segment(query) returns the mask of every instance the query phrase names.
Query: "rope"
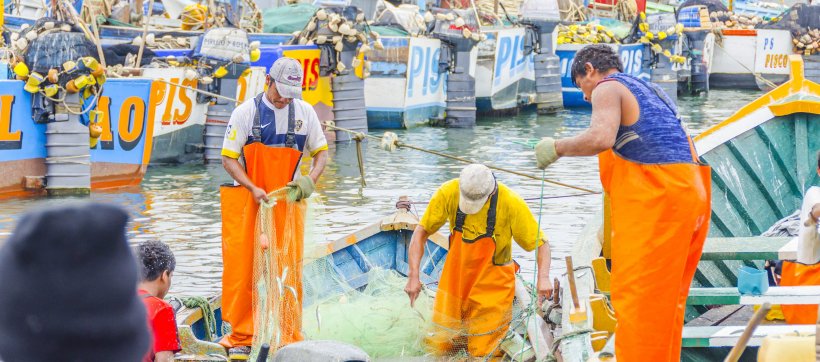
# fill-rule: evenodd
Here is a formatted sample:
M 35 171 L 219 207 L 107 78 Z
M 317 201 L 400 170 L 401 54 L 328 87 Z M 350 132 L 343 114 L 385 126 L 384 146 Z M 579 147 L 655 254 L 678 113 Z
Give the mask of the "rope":
M 200 308 L 202 312 L 205 329 L 206 340 L 211 341 L 214 339 L 216 331 L 216 320 L 213 309 L 210 303 L 206 298 L 199 296 L 191 296 L 189 297 L 182 297 L 181 300 L 183 305 L 188 308 Z
M 574 189 L 592 194 L 593 193 L 601 193 L 596 191 L 577 186 L 567 184 L 556 181 L 538 177 L 528 174 L 488 164 L 484 164 L 489 168 L 495 170 L 512 174 L 560 186 Z M 465 163 L 475 163 L 474 161 L 459 157 L 436 151 L 426 149 L 409 144 L 404 143 L 396 140 L 394 144 L 398 147 L 403 147 L 431 154 L 450 159 Z M 359 132 L 343 128 L 336 126 L 329 122 L 322 123 L 328 128 L 352 134 L 360 133 Z M 366 133 L 364 136 L 374 140 L 381 141 L 381 138 L 367 134 Z
M 731 55 L 731 53 L 724 48 L 722 44 L 718 44 L 716 40 L 715 44 L 719 47 L 724 50 L 724 52 L 727 56 L 733 60 L 746 70 L 748 71 L 758 79 L 760 80 L 768 86 L 774 89 L 778 87 L 777 85 L 770 81 L 764 78 L 760 73 L 756 73 L 751 69 L 746 66 L 740 61 L 738 59 Z
M 197 92 L 213 97 L 219 98 L 237 103 L 240 102 L 236 99 L 232 98 L 213 93 L 205 91 L 200 89 L 194 88 L 171 82 L 167 80 L 163 79 L 154 79 L 154 81 L 158 81 L 173 85 L 177 87 Z

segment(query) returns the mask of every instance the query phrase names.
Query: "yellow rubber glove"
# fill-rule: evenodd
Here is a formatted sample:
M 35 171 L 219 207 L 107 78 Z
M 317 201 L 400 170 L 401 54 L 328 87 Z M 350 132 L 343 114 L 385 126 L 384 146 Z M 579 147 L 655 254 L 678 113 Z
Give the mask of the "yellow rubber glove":
M 292 202 L 295 201 L 299 201 L 308 198 L 313 192 L 315 188 L 313 180 L 308 176 L 301 175 L 295 180 L 290 182 L 286 185 L 288 188 L 287 192 L 288 194 L 288 200 Z
M 549 137 L 544 137 L 535 147 L 535 152 L 537 163 L 537 167 L 542 170 L 546 168 L 553 163 L 559 158 L 555 145 L 556 139 Z

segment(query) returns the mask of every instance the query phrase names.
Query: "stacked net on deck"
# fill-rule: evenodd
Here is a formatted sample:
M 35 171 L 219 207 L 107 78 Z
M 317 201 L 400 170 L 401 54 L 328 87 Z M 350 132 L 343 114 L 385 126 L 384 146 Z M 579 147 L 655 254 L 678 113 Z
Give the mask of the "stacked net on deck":
M 535 311 L 534 307 L 517 305 L 508 317 L 488 319 L 480 315 L 460 320 L 439 317 L 434 325 L 433 309 L 436 291 L 424 287 L 412 309 L 404 289 L 408 279 L 391 268 L 390 262 L 383 265 L 370 265 L 374 260 L 351 260 L 357 252 L 339 251 L 332 253 L 331 245 L 309 237 L 314 227 L 307 203 L 279 201 L 279 206 L 260 205 L 255 236 L 257 242 L 254 253 L 253 304 L 255 331 L 252 360 L 262 343 L 268 343 L 273 351 L 293 341 L 298 333 L 306 340 L 331 340 L 343 342 L 359 347 L 372 358 L 441 357 L 458 360 L 464 359 L 471 348 L 467 344 L 482 341 L 488 345 L 481 349 L 496 355 L 507 353 L 508 357 L 522 352 L 531 353 L 522 343 L 526 328 L 525 320 Z M 342 270 L 362 263 L 369 265 L 369 272 L 362 274 L 356 270 Z M 453 342 L 447 349 L 434 348 L 436 340 Z M 484 336 L 500 333 L 502 337 L 491 340 Z M 400 249 L 403 244 L 400 240 L 396 245 Z M 301 297 L 301 310 L 297 301 Z

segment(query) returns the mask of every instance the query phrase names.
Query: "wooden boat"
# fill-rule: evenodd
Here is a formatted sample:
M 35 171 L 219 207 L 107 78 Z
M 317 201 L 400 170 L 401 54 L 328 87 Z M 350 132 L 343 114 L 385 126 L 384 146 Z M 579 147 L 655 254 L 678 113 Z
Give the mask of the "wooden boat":
M 586 108 L 591 107 L 589 103 L 583 99 L 583 94 L 580 89 L 574 86 L 571 77 L 571 68 L 576 52 L 587 46 L 583 44 L 561 44 L 557 46 L 556 54 L 560 59 L 562 89 L 564 106 L 568 108 Z M 609 44 L 614 50 L 618 52 L 622 61 L 625 73 L 650 81 L 650 71 L 646 65 L 649 63 L 644 60 L 650 56 L 649 51 L 643 44 Z
M 476 106 L 479 113 L 516 113 L 519 106 L 519 84 L 525 82 L 534 82 L 534 59 L 532 53 L 527 54 L 524 47 L 526 31 L 524 27 L 492 26 L 481 26 L 481 33 L 486 35 L 486 39 L 477 44 L 477 58 L 475 66 L 476 98 Z M 528 98 L 525 103 L 533 103 Z
M 446 72 L 440 72 L 441 41 L 436 39 L 405 36 L 401 37 L 386 36 L 382 38 L 385 50 L 376 51 L 368 58 L 372 62 L 371 76 L 365 79 L 365 98 L 369 129 L 395 129 L 408 128 L 426 123 L 431 119 L 443 119 L 446 103 Z
M 337 240 L 317 250 L 310 256 L 316 259 L 304 266 L 304 278 L 311 278 L 343 281 L 352 289 L 359 289 L 368 285 L 367 274 L 373 267 L 394 270 L 405 276 L 408 271 L 406 251 L 414 229 L 419 221 L 405 209 L 399 209 L 396 213 Z M 216 296 L 210 299 L 216 322 L 216 333 L 208 337 L 206 323 L 201 308 L 182 308 L 177 313 L 178 330 L 182 344 L 182 351 L 177 356 L 177 360 L 189 360 L 206 361 L 209 355 L 225 356 L 224 348 L 215 343 L 221 336 L 222 327 L 220 298 Z M 437 233 L 430 236 L 425 247 L 425 252 L 421 262 L 420 279 L 428 288 L 435 289 L 443 267 L 448 248 L 448 239 Z M 331 265 L 335 275 L 313 275 L 320 270 L 326 272 L 326 264 Z M 303 304 L 307 309 L 313 301 L 306 299 Z M 335 293 L 335 290 L 327 290 L 326 293 Z M 212 361 L 224 361 L 217 357 Z M 321 291 L 316 295 L 322 295 Z
M 738 332 L 751 315 L 749 306 L 768 302 L 775 304 L 815 304 L 820 298 L 820 287 L 771 287 L 763 296 L 741 296 L 737 290 L 737 268 L 742 265 L 760 267 L 764 260 L 787 260 L 796 258 L 796 241 L 791 238 L 758 236 L 775 223 L 800 208 L 803 193 L 809 186 L 820 185 L 820 178 L 816 173 L 816 152 L 820 147 L 820 85 L 804 79 L 802 58 L 792 55 L 789 59 L 791 73 L 789 81 L 740 109 L 734 115 L 695 138 L 695 145 L 700 157 L 712 166 L 712 216 L 709 235 L 690 291 L 684 329 L 682 359 L 688 361 L 704 361 L 722 359 L 737 340 Z M 592 335 L 575 336 L 563 340 L 561 345 L 563 356 L 590 356 L 603 348 L 611 352 L 611 345 L 595 344 L 595 333 L 604 331 L 604 337 L 611 333 L 614 321 L 611 311 L 600 299 L 609 292 L 609 275 L 605 259 L 597 256 L 608 254 L 607 247 L 601 240 L 599 231 L 603 226 L 602 218 L 596 217 L 588 224 L 583 236 L 573 249 L 579 297 L 586 302 L 590 322 L 586 326 L 595 330 Z M 764 335 L 792 331 L 813 331 L 814 326 L 778 326 L 767 324 L 759 327 L 744 358 L 752 358 Z M 563 333 L 576 330 L 564 316 Z M 564 311 L 569 311 L 568 291 L 564 290 Z M 734 305 L 726 308 L 705 308 L 713 305 Z
M 0 196 L 23 196 L 41 194 L 46 188 L 50 194 L 69 193 L 86 193 L 93 189 L 103 189 L 139 185 L 145 173 L 153 144 L 153 120 L 151 99 L 152 80 L 147 78 L 109 79 L 95 108 L 100 114 L 103 131 L 97 146 L 89 147 L 88 128 L 80 123 L 60 122 L 65 129 L 49 129 L 50 125 L 33 121 L 32 94 L 24 90 L 24 81 L 7 79 L 8 67 L 7 63 L 0 63 L 0 171 L 4 176 L 0 182 Z M 53 182 L 50 186 L 45 184 L 50 178 Z M 66 137 L 71 137 L 72 141 L 67 141 Z

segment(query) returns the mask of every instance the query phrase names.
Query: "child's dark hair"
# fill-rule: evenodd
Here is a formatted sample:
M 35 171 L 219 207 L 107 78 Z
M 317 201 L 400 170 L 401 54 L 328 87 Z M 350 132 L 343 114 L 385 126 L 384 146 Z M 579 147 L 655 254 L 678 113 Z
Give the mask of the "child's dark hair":
M 166 271 L 173 272 L 175 268 L 175 258 L 168 245 L 157 240 L 149 240 L 141 244 L 137 247 L 137 251 L 141 272 L 142 281 L 153 281 L 160 277 Z
M 589 45 L 576 52 L 571 68 L 571 82 L 576 86 L 576 79 L 577 77 L 586 75 L 585 63 L 590 63 L 597 71 L 605 71 L 611 69 L 616 69 L 620 72 L 623 72 L 623 67 L 619 56 L 610 46 L 603 44 Z

